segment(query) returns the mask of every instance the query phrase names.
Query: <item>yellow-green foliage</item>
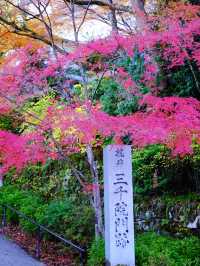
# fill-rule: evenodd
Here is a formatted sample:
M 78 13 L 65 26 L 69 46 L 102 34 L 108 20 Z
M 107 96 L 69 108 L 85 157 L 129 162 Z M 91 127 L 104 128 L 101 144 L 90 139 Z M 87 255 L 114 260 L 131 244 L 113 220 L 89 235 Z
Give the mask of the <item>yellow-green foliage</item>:
M 30 102 L 24 106 L 23 110 L 22 111 L 25 117 L 25 121 L 22 125 L 22 129 L 26 131 L 26 132 L 34 130 L 35 128 L 45 116 L 49 106 L 51 106 L 52 102 L 52 97 L 50 96 L 44 96 L 37 101 L 35 102 Z

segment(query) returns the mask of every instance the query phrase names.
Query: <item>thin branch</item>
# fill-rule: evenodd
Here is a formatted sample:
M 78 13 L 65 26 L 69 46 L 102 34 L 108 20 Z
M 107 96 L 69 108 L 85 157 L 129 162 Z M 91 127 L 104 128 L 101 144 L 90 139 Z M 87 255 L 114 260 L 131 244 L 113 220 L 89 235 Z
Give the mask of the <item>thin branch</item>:
M 43 21 L 39 18 L 39 14 L 37 15 L 35 15 L 31 13 L 25 9 L 20 7 L 20 6 L 15 4 L 12 2 L 8 0 L 3 0 L 5 1 L 17 9 L 30 16 L 35 19 L 39 20 L 41 22 Z
M 187 60 L 187 62 L 189 66 L 191 72 L 193 76 L 195 82 L 196 88 L 200 94 L 200 88 L 198 80 L 193 67 L 190 61 L 191 60 Z
M 82 26 L 85 20 L 89 10 L 90 5 L 92 1 L 93 0 L 91 0 L 89 1 L 84 13 L 82 20 L 77 29 L 77 35 L 79 33 L 80 29 Z
M 10 26 L 13 30 L 9 31 L 12 33 L 16 33 L 15 34 L 31 38 L 37 40 L 41 41 L 46 44 L 51 46 L 51 41 L 47 39 L 43 36 L 42 36 L 30 29 L 25 26 L 23 27 L 19 27 L 15 22 L 6 20 L 6 19 L 0 16 L 0 21 L 5 25 Z M 59 47 L 60 46 L 55 45 L 55 49 L 59 52 L 61 53 L 65 53 L 65 51 Z
M 87 0 L 77 0 L 77 1 L 75 0 L 74 3 L 75 5 L 82 6 L 87 6 L 88 4 L 92 5 L 96 5 L 102 7 L 106 7 L 110 9 L 111 10 L 115 10 L 125 12 L 133 13 L 133 11 L 130 6 L 121 5 L 115 4 L 111 4 L 107 2 L 98 0 L 91 0 L 93 1 Z M 64 0 L 64 2 L 69 2 L 72 0 Z

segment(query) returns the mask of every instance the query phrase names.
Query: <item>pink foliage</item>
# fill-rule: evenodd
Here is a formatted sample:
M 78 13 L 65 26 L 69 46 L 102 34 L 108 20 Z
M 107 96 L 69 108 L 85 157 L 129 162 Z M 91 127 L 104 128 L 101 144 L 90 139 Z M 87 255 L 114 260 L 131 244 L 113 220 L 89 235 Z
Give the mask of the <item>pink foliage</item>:
M 90 143 L 95 143 L 97 134 L 103 138 L 113 136 L 116 143 L 121 141 L 122 137 L 128 134 L 133 143 L 134 146 L 143 147 L 152 144 L 161 143 L 166 145 L 173 150 L 173 154 L 182 156 L 192 153 L 192 141 L 194 140 L 198 141 L 200 136 L 200 102 L 195 99 L 191 98 L 168 97 L 164 98 L 155 97 L 149 95 L 142 100 L 140 104 L 142 105 L 146 105 L 146 112 L 138 112 L 128 116 L 123 116 L 113 117 L 103 112 L 98 108 L 91 106 L 88 110 L 88 106 L 83 109 L 82 113 L 77 112 L 77 109 L 69 106 L 60 110 L 55 109 L 51 106 L 51 112 L 50 117 L 46 117 L 47 120 L 56 121 L 55 123 L 51 123 L 52 130 L 56 127 L 60 128 L 62 133 L 60 141 L 65 147 L 69 145 L 71 152 L 74 148 L 77 152 L 78 146 Z M 73 128 L 72 134 L 69 133 L 71 128 Z M 101 145 L 100 141 L 97 145 Z
M 4 131 L 0 131 L 0 158 L 3 165 L 2 171 L 4 172 L 13 167 L 19 170 L 29 163 L 45 162 L 47 158 L 59 159 L 59 149 L 66 156 L 80 151 L 87 143 L 101 147 L 103 140 L 107 137 L 113 136 L 115 143 L 121 143 L 123 137 L 128 135 L 134 146 L 139 147 L 159 143 L 163 144 L 170 148 L 174 156 L 184 156 L 193 152 L 192 147 L 193 140 L 200 143 L 200 102 L 192 98 L 166 97 L 164 98 L 148 95 L 140 99 L 140 104 L 144 109 L 128 116 L 110 116 L 102 111 L 98 105 L 94 106 L 89 102 L 68 105 L 59 103 L 59 99 L 49 107 L 47 114 L 34 133 L 17 135 Z M 169 69 L 185 64 L 186 60 L 195 61 L 200 67 L 200 45 L 194 36 L 200 36 L 200 18 L 194 14 L 199 13 L 199 8 L 188 5 L 186 11 L 183 4 L 174 12 L 168 11 L 167 16 L 152 18 L 152 25 L 158 20 L 160 27 L 157 31 L 147 28 L 144 35 L 139 33 L 129 36 L 113 35 L 105 39 L 98 40 L 79 46 L 77 50 L 67 55 L 59 55 L 57 60 L 48 58 L 48 53 L 43 49 L 35 51 L 30 47 L 19 49 L 8 57 L 6 62 L 0 70 L 0 114 L 4 114 L 23 105 L 26 100 L 32 97 L 44 95 L 49 90 L 47 78 L 51 76 L 56 77 L 71 65 L 84 63 L 89 69 L 98 73 L 103 71 L 108 76 L 116 79 L 126 91 L 139 95 L 138 86 L 129 73 L 122 67 L 109 72 L 110 61 L 124 55 L 133 57 L 136 48 L 144 57 L 144 73 L 141 81 L 147 86 L 155 90 L 155 81 L 158 70 L 156 62 L 152 62 L 152 58 L 160 48 L 162 57 L 168 64 Z M 100 60 L 91 66 L 87 59 L 92 55 L 100 55 Z M 185 22 L 180 21 L 180 16 Z
M 131 115 L 114 117 L 102 112 L 99 108 L 86 105 L 81 107 L 82 111 L 81 113 L 73 106 L 64 107 L 59 110 L 56 105 L 50 107 L 47 115 L 39 127 L 41 132 L 49 132 L 59 128 L 61 133 L 59 137 L 59 145 L 66 156 L 72 153 L 80 152 L 81 148 L 89 143 L 100 147 L 104 138 L 113 136 L 115 143 L 122 143 L 122 137 L 128 134 L 134 146 L 141 147 L 148 145 L 160 143 L 164 144 L 171 149 L 173 155 L 185 156 L 187 154 L 192 154 L 192 140 L 199 142 L 200 136 L 200 102 L 192 98 L 187 98 L 183 99 L 176 97 L 157 98 L 159 97 L 148 96 L 143 99 L 141 104 L 146 106 L 146 112 L 137 112 Z M 43 162 L 48 158 L 56 159 L 59 155 L 55 141 L 45 142 L 42 134 L 37 133 L 18 136 L 8 132 L 0 131 L 0 148 L 1 160 L 4 166 L 3 170 L 5 171 L 12 167 L 16 167 L 17 171 L 29 163 Z M 101 137 L 97 141 L 97 135 Z
M 18 49 L 14 52 L 7 56 L 6 60 L 3 66 L 0 70 L 0 101 L 5 105 L 4 112 L 7 112 L 11 110 L 24 103 L 25 100 L 35 96 L 44 94 L 47 88 L 47 81 L 46 79 L 49 74 L 50 73 L 46 73 L 46 70 L 42 64 L 45 64 L 45 61 L 47 54 L 44 49 L 39 50 L 35 51 L 30 46 L 24 48 Z
M 30 163 L 45 162 L 46 158 L 45 157 L 46 155 L 45 150 L 42 144 L 42 141 L 41 136 L 37 135 L 38 134 L 23 136 L 19 136 L 6 131 L 0 131 L 0 154 L 1 162 L 3 163 L 3 167 L 1 169 L 2 172 L 5 172 L 11 168 L 15 166 L 16 170 L 20 170 Z

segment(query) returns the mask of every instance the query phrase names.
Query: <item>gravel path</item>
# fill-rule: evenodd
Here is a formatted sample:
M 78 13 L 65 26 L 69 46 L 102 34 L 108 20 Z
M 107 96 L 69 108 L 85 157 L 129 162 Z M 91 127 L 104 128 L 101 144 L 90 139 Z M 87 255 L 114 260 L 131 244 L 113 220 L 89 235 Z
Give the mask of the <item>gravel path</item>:
M 14 243 L 11 241 L 7 239 L 1 234 L 0 235 L 0 266 L 45 266 L 45 265 L 39 262 L 27 254 L 24 250 L 19 247 Z

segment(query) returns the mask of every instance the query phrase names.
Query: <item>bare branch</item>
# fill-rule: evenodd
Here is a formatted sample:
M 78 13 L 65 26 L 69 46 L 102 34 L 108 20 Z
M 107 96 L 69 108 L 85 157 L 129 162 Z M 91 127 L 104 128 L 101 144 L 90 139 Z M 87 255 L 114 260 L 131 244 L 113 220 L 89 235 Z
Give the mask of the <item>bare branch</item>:
M 88 4 L 85 10 L 82 20 L 77 29 L 77 35 L 79 33 L 80 29 L 82 26 L 86 18 L 87 14 L 89 10 L 90 5 L 92 1 L 93 0 L 89 0 L 91 1 L 88 1 Z
M 28 15 L 31 16 L 32 20 L 33 18 L 39 20 L 41 22 L 43 21 L 39 18 L 39 14 L 37 15 L 35 15 L 31 13 L 25 9 L 20 7 L 20 5 L 17 5 L 12 2 L 8 0 L 3 0 L 13 6 L 15 8 Z
M 17 25 L 14 21 L 9 21 L 4 18 L 0 16 L 0 22 L 2 22 L 4 26 L 5 25 L 10 26 L 11 28 L 10 32 L 19 35 L 31 38 L 37 40 L 41 41 L 46 44 L 50 46 L 52 45 L 52 42 L 43 36 L 26 27 L 26 26 L 21 27 Z M 55 49 L 59 52 L 61 53 L 65 53 L 65 51 L 58 46 L 54 44 Z M 69 40 L 69 42 L 70 42 L 72 43 L 73 42 Z
M 75 0 L 74 3 L 75 5 L 82 6 L 88 6 L 88 4 L 92 5 L 96 5 L 100 7 L 106 7 L 110 9 L 111 10 L 116 10 L 120 11 L 125 12 L 133 13 L 132 9 L 128 6 L 113 4 L 103 1 L 97 0 L 91 0 L 93 1 L 87 0 Z M 64 0 L 64 2 L 69 2 L 70 4 L 70 0 Z

